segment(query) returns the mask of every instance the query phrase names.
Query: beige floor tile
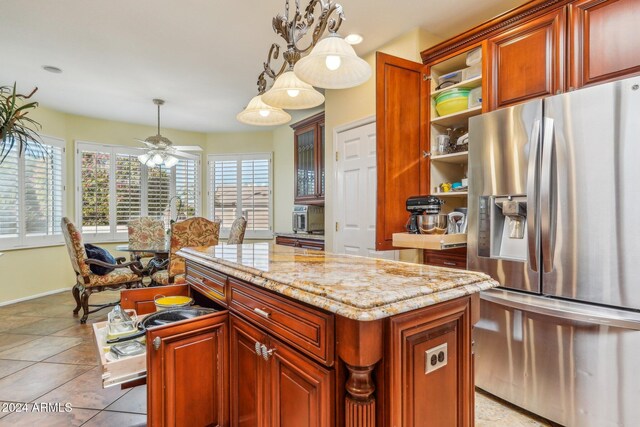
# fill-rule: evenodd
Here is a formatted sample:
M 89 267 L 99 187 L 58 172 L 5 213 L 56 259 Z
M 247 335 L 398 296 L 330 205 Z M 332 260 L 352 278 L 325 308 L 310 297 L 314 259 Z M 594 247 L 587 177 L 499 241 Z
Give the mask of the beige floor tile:
M 36 362 L 26 361 L 2 360 L 0 360 L 0 378 L 3 378 L 14 373 L 31 365 Z
M 91 366 L 42 363 L 37 363 L 8 376 L 0 379 L 0 401 L 8 401 L 29 402 L 34 400 L 89 370 Z
M 147 402 L 146 398 L 147 388 L 146 384 L 141 386 L 135 387 L 115 402 L 106 408 L 106 410 L 115 411 L 134 413 L 145 414 L 147 413 Z
M 67 314 L 67 318 L 59 318 L 53 317 L 43 318 L 39 320 L 16 328 L 11 331 L 12 333 L 21 334 L 44 335 L 48 335 L 67 328 L 80 322 Z
M 46 362 L 57 363 L 79 364 L 82 365 L 98 365 L 98 356 L 96 353 L 96 345 L 88 341 L 86 344 L 81 344 L 57 354 L 45 360 Z
M 86 372 L 43 396 L 40 397 L 36 400 L 46 402 L 70 402 L 74 408 L 96 409 L 101 410 L 105 408 L 127 393 L 129 390 L 122 390 L 117 386 L 102 389 L 101 368 L 97 367 Z
M 51 334 L 53 336 L 61 336 L 76 337 L 81 338 L 84 340 L 92 340 L 94 336 L 93 331 L 91 324 L 80 324 L 78 320 L 77 323 L 74 325 Z
M 139 427 L 146 426 L 146 415 L 134 414 L 119 412 L 103 411 L 88 421 L 84 426 L 89 427 L 111 427 L 115 426 L 122 427 Z
M 36 335 L 14 334 L 8 334 L 0 334 L 0 352 L 10 349 L 34 340 L 41 338 Z
M 20 316 L 14 315 L 8 316 L 0 315 L 0 333 L 13 333 L 15 329 L 38 321 L 44 319 L 43 317 L 34 317 Z
M 18 413 L 9 414 L 5 417 L 0 419 L 0 426 L 25 427 L 39 426 L 54 427 L 80 426 L 99 412 L 95 410 L 79 409 L 74 408 L 69 412 L 40 412 Z
M 475 427 L 549 427 L 553 425 L 545 420 L 527 412 L 525 410 L 509 404 L 491 395 L 484 392 L 476 392 Z
M 82 343 L 82 339 L 73 337 L 59 337 L 45 336 L 13 348 L 0 352 L 0 359 L 22 360 L 35 361 L 41 361 L 64 351 L 70 348 Z

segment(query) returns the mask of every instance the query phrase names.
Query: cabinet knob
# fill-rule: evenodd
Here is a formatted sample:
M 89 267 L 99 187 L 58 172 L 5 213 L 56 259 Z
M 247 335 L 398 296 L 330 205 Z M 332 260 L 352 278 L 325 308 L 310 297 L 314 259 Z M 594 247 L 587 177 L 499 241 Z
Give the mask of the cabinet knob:
M 267 348 L 263 343 L 261 346 L 262 357 L 263 357 L 265 361 L 268 361 L 271 356 L 272 356 L 275 349 L 267 349 Z
M 257 356 L 261 356 L 261 344 L 258 342 L 256 342 L 255 345 L 255 349 Z
M 431 153 L 423 150 L 423 158 L 427 158 L 430 157 Z
M 155 350 L 159 350 L 161 342 L 161 338 L 160 337 L 156 337 L 153 341 L 152 343 Z

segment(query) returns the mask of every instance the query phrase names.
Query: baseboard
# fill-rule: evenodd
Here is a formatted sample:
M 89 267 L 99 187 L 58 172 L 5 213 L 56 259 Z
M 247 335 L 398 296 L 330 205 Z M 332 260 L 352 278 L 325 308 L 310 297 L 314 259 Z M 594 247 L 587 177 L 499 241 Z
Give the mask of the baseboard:
M 13 300 L 8 301 L 0 302 L 0 307 L 7 305 L 26 301 L 46 296 L 59 293 L 66 291 L 69 291 L 73 288 L 69 287 L 67 288 L 63 288 L 55 290 L 45 292 L 33 295 L 26 297 L 20 298 Z

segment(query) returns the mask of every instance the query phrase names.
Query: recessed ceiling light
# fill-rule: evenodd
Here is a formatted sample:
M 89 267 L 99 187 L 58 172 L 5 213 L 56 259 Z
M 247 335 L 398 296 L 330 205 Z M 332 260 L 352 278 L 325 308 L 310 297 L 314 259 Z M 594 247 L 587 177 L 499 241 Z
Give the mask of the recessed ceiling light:
M 350 34 L 345 37 L 345 41 L 350 44 L 352 45 L 356 45 L 361 43 L 363 41 L 363 37 L 361 35 L 357 34 Z
M 46 71 L 53 73 L 59 74 L 63 72 L 62 71 L 60 68 L 54 66 L 46 65 L 45 65 L 41 67 Z

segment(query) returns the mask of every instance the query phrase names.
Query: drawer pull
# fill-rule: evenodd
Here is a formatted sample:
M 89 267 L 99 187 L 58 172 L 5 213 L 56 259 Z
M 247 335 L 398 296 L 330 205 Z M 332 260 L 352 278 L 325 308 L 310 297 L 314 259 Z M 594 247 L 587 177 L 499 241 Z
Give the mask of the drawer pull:
M 271 313 L 268 312 L 258 308 L 254 308 L 253 312 L 254 311 L 257 314 L 265 318 L 270 318 Z
M 267 348 L 263 343 L 261 346 L 262 357 L 263 357 L 265 361 L 268 361 L 271 356 L 272 356 L 275 349 L 267 349 Z
M 261 356 L 261 344 L 259 342 L 255 342 L 255 349 L 257 356 Z
M 153 346 L 155 350 L 159 350 L 161 342 L 161 338 L 160 337 L 156 337 L 153 341 Z
M 456 263 L 454 262 L 447 261 L 443 261 L 444 266 L 445 265 L 452 266 L 456 266 Z

